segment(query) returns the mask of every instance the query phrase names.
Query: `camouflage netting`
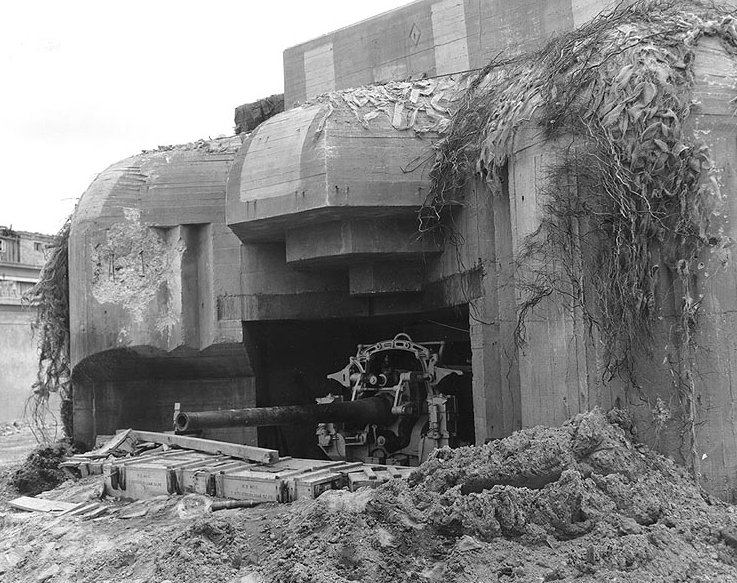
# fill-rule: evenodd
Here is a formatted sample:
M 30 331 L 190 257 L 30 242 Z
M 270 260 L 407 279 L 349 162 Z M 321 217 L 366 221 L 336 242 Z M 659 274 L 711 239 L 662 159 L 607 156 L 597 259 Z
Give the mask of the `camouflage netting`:
M 694 351 L 700 298 L 693 289 L 699 254 L 707 248 L 721 252 L 733 243 L 713 228 L 712 219 L 723 195 L 707 147 L 686 124 L 692 112 L 696 50 L 704 38 L 716 39 L 729 55 L 737 53 L 737 33 L 734 12 L 710 3 L 656 0 L 619 8 L 554 41 L 538 53 L 517 60 L 492 62 L 471 80 L 470 87 L 442 140 L 437 144 L 430 196 L 420 214 L 420 230 L 426 232 L 443 227 L 446 208 L 460 199 L 467 183 L 476 175 L 485 181 L 491 196 L 501 196 L 509 160 L 521 129 L 537 129 L 555 147 L 559 160 L 548 168 L 547 186 L 542 188 L 541 226 L 523 242 L 517 257 L 519 267 L 514 284 L 519 291 L 517 342 L 524 343 L 525 323 L 539 302 L 552 296 L 570 308 L 580 310 L 603 343 L 607 377 L 623 379 L 630 388 L 639 389 L 634 366 L 638 355 L 652 355 L 652 329 L 659 316 L 657 285 L 663 269 L 681 286 L 683 298 L 671 362 L 675 396 L 692 431 L 696 421 Z M 734 106 L 725 102 L 725 114 Z
M 318 134 L 322 129 L 327 119 L 336 110 L 350 110 L 365 129 L 371 129 L 371 122 L 379 118 L 388 119 L 394 129 L 400 131 L 411 131 L 420 136 L 429 135 L 443 135 L 448 131 L 452 114 L 456 109 L 456 103 L 467 87 L 468 79 L 455 76 L 411 81 L 394 81 L 388 83 L 330 92 L 307 102 L 305 106 L 316 104 L 326 104 L 327 108 L 318 129 Z

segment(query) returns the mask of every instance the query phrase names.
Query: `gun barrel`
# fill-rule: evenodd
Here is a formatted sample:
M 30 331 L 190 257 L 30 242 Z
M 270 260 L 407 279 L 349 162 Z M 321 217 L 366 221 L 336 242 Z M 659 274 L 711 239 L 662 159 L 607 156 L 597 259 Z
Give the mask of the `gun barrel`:
M 346 422 L 364 424 L 390 425 L 394 419 L 391 409 L 391 401 L 383 397 L 375 396 L 354 401 L 336 401 L 329 403 L 221 410 L 217 411 L 182 412 L 175 417 L 174 428 L 176 432 L 183 432 L 209 428 L 252 426 L 269 426 L 326 422 Z

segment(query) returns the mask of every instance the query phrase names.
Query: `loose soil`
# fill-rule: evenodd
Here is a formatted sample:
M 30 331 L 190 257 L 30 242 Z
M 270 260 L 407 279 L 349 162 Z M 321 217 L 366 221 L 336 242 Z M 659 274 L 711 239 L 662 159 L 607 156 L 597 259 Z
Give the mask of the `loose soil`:
M 440 451 L 406 481 L 393 481 L 374 490 L 329 491 L 316 500 L 238 510 L 183 512 L 183 497 L 165 497 L 132 503 L 105 499 L 109 514 L 91 520 L 0 510 L 0 571 L 4 581 L 91 582 L 123 581 L 159 583 L 178 580 L 239 582 L 458 581 L 522 582 L 569 581 L 592 582 L 737 582 L 737 537 L 736 508 L 707 496 L 675 463 L 629 440 L 624 429 L 597 411 L 575 417 L 560 428 L 532 428 L 483 446 Z M 86 478 L 45 493 L 46 497 L 74 501 L 97 499 L 101 491 L 100 478 Z

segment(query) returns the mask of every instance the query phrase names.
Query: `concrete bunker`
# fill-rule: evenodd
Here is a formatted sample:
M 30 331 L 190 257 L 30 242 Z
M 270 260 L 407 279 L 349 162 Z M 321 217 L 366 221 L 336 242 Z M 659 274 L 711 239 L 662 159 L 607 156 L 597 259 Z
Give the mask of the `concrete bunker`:
M 84 439 L 114 430 L 115 416 L 107 413 L 124 401 L 125 369 L 157 368 L 166 387 L 175 387 L 182 373 L 162 363 L 175 355 L 205 363 L 209 354 L 237 353 L 244 367 L 225 372 L 250 387 L 247 406 L 308 401 L 325 392 L 324 374 L 336 370 L 357 345 L 407 332 L 417 341 L 436 340 L 435 328 L 424 329 L 430 320 L 464 331 L 452 340 L 471 365 L 472 425 L 475 443 L 506 436 L 523 427 L 558 424 L 593 407 L 629 406 L 646 440 L 683 461 L 683 444 L 702 483 L 723 498 L 733 497 L 736 462 L 734 425 L 729 410 L 734 343 L 730 332 L 735 304 L 731 261 L 733 198 L 724 195 L 733 185 L 734 120 L 726 105 L 735 97 L 732 20 L 692 13 L 688 22 L 665 15 L 682 42 L 661 47 L 637 41 L 626 50 L 660 51 L 658 59 L 638 57 L 618 71 L 604 67 L 585 69 L 601 77 L 590 92 L 572 96 L 569 105 L 586 96 L 612 99 L 611 111 L 591 108 L 578 117 L 603 126 L 619 125 L 618 134 L 654 132 L 665 139 L 647 140 L 648 164 L 664 157 L 681 170 L 694 163 L 704 211 L 719 237 L 702 236 L 701 256 L 664 266 L 673 273 L 647 277 L 667 301 L 652 329 L 655 358 L 634 356 L 633 367 L 641 374 L 642 386 L 630 386 L 620 378 L 606 378 L 602 337 L 588 331 L 583 304 L 565 303 L 566 289 L 541 296 L 526 320 L 527 343 L 516 343 L 525 288 L 523 252 L 527 237 L 539 230 L 551 179 L 548 171 L 570 147 L 572 137 L 555 125 L 567 110 L 553 97 L 568 85 L 555 85 L 578 67 L 579 40 L 585 40 L 593 59 L 603 47 L 597 42 L 630 43 L 632 30 L 647 33 L 648 19 L 615 27 L 602 18 L 591 29 L 560 40 L 569 68 L 542 67 L 539 62 L 519 60 L 512 83 L 492 66 L 472 89 L 493 96 L 479 111 L 489 124 L 480 129 L 473 114 L 469 117 L 478 139 L 475 159 L 455 173 L 429 175 L 433 141 L 448 135 L 455 99 L 470 87 L 453 76 L 334 91 L 264 121 L 248 135 L 149 152 L 112 166 L 87 191 L 74 218 L 71 241 L 72 361 L 78 383 L 112 382 L 95 404 L 85 404 L 85 390 L 75 393 L 78 411 L 91 411 Z M 115 284 L 100 285 L 99 277 L 136 274 L 137 263 L 97 252 L 122 220 L 138 224 L 130 233 L 156 234 L 169 259 L 155 268 L 160 286 L 116 298 Z M 700 309 L 702 327 L 695 339 L 708 349 L 697 354 L 704 384 L 697 388 L 680 340 L 673 333 L 678 303 L 686 325 Z M 263 428 L 250 438 L 300 454 L 314 438 L 300 430 Z M 691 434 L 685 441 L 677 418 L 669 416 L 673 372 L 688 382 Z M 453 225 L 453 238 L 417 237 L 416 212 L 420 205 Z M 216 364 L 192 371 L 192 394 L 224 373 Z M 450 177 L 456 196 L 426 202 L 444 176 Z M 651 104 L 656 96 L 686 97 L 677 114 Z M 110 379 L 96 357 L 111 351 L 120 380 Z M 615 92 L 626 89 L 635 122 Z M 464 148 L 445 142 L 449 161 Z M 173 403 L 168 404 L 154 416 L 162 424 Z M 128 350 L 138 354 L 131 365 L 122 365 Z M 702 165 L 697 156 L 708 150 L 711 165 Z M 658 118 L 653 130 L 636 124 Z M 224 394 L 242 389 L 237 383 L 224 389 Z M 130 395 L 146 392 L 130 385 Z M 620 66 L 614 55 L 607 66 Z M 213 396 L 212 408 L 224 406 Z

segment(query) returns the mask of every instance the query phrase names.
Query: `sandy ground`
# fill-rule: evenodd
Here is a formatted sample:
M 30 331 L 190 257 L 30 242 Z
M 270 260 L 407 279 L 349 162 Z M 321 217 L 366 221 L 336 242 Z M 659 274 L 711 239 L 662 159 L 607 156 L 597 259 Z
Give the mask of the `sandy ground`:
M 4 426 L 0 425 L 0 469 L 10 465 L 16 464 L 24 459 L 32 449 L 36 447 L 37 443 L 35 438 L 28 426 L 22 426 L 16 429 L 13 425 Z
M 30 452 L 37 446 L 37 442 L 29 427 L 23 426 L 17 428 L 9 424 L 0 426 L 0 512 L 7 508 L 6 504 L 7 500 L 18 496 L 18 492 L 9 484 L 11 476 Z

